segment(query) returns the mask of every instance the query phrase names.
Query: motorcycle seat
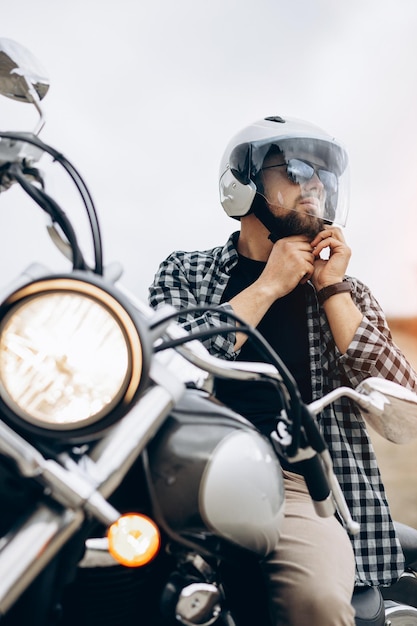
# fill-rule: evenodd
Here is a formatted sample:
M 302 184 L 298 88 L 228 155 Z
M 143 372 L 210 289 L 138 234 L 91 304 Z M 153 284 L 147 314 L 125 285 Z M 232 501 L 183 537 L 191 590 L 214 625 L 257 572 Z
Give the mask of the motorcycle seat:
M 384 602 L 379 588 L 375 587 L 368 587 L 356 587 L 353 594 L 352 600 L 352 604 L 355 610 L 355 622 L 356 626 L 384 626 L 385 622 L 385 613 Z

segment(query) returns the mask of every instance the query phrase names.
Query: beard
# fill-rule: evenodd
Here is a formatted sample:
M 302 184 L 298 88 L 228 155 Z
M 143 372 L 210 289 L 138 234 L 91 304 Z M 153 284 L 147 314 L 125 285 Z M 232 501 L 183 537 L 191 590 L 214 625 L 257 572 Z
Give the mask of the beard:
M 274 233 L 281 238 L 296 235 L 304 235 L 313 240 L 318 233 L 322 231 L 325 223 L 326 223 L 323 219 L 293 210 L 289 210 L 287 214 L 282 216 L 277 216 L 273 214 L 270 208 L 268 208 L 271 223 L 274 227 Z
M 258 192 L 255 196 L 251 210 L 255 215 L 271 234 L 269 238 L 274 242 L 282 238 L 295 235 L 305 235 L 313 240 L 317 234 L 323 230 L 324 225 L 330 221 L 298 211 L 294 209 L 283 209 L 283 207 L 268 202 L 263 194 Z M 276 215 L 273 211 L 281 211 L 281 215 Z

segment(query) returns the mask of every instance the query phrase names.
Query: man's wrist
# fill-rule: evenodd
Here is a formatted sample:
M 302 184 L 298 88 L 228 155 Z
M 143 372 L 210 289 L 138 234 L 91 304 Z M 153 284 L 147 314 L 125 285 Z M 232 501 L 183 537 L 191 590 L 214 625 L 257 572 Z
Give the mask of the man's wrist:
M 322 306 L 324 302 L 333 296 L 342 293 L 351 292 L 351 284 L 347 281 L 342 281 L 335 283 L 331 284 L 317 291 L 317 298 L 320 306 Z

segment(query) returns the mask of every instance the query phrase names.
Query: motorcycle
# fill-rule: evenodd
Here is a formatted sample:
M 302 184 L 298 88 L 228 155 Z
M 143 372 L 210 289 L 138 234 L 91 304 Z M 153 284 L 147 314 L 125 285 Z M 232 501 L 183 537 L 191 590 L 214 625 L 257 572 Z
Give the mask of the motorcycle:
M 58 273 L 34 262 L 0 292 L 0 619 L 5 626 L 27 624 L 43 626 L 98 623 L 111 626 L 127 621 L 148 626 L 165 626 L 171 624 L 240 626 L 269 623 L 266 598 L 260 574 L 260 562 L 278 543 L 285 502 L 280 455 L 304 468 L 307 485 L 319 516 L 339 515 L 349 533 L 358 532 L 333 471 L 331 457 L 317 427 L 316 416 L 326 406 L 342 396 L 352 399 L 384 436 L 397 441 L 416 433 L 417 396 L 387 380 L 369 378 L 355 389 L 342 387 L 305 406 L 289 371 L 256 330 L 236 318 L 212 332 L 226 333 L 237 324 L 255 342 L 264 358 L 262 363 L 226 362 L 212 357 L 198 340 L 202 337 L 187 333 L 175 322 L 178 312 L 168 307 L 155 313 L 121 286 L 119 265 L 104 266 L 99 223 L 93 200 L 80 174 L 64 155 L 39 139 L 44 120 L 41 104 L 49 85 L 29 51 L 10 39 L 0 39 L 0 94 L 35 106 L 40 118 L 34 132 L 0 132 L 0 193 L 17 184 L 47 215 L 50 238 L 71 264 L 70 271 Z M 357 625 L 417 625 L 417 531 L 397 523 L 408 570 L 390 589 L 358 588 L 353 597 Z M 214 394 L 216 377 L 253 383 L 266 382 L 274 387 L 281 410 L 274 438 L 266 439 L 247 420 L 219 402 Z M 45 190 L 44 178 L 36 164 L 46 154 L 65 171 L 79 192 L 90 226 L 94 261 L 87 260 L 70 217 Z

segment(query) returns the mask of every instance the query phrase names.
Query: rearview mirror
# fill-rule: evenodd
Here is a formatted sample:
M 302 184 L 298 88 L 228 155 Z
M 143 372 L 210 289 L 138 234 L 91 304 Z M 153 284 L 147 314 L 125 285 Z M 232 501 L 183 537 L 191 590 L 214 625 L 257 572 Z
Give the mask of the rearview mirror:
M 34 96 L 37 100 L 42 100 L 49 88 L 49 81 L 45 77 L 42 69 L 39 63 L 32 53 L 20 44 L 10 39 L 4 38 L 0 38 L 0 93 L 5 96 L 14 99 L 33 103 Z
M 368 396 L 369 404 L 359 403 L 363 412 L 363 417 L 370 426 L 383 437 L 394 443 L 405 444 L 417 437 L 417 394 L 392 381 L 381 378 L 373 377 L 363 380 L 355 390 L 363 396 Z
M 39 104 L 49 89 L 49 80 L 45 77 L 45 73 L 37 60 L 30 51 L 20 44 L 8 38 L 0 38 L 0 94 L 12 99 L 24 102 L 32 103 L 36 108 L 40 116 L 40 120 L 34 134 L 38 134 L 43 126 L 43 114 Z

